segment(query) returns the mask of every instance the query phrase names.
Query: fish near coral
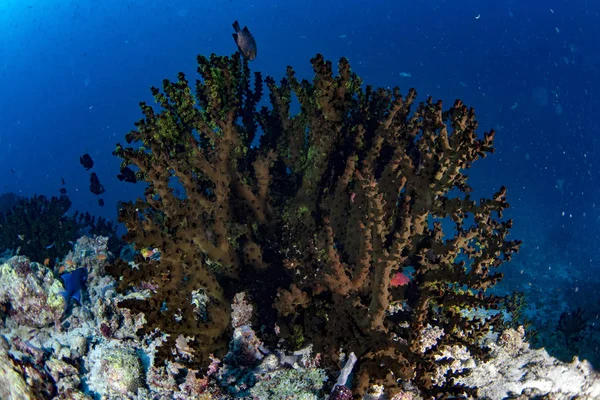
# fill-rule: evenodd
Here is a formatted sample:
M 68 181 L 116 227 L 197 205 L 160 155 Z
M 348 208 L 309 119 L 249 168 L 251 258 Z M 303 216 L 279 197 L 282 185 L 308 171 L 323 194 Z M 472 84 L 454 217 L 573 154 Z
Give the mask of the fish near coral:
M 87 153 L 80 157 L 80 164 L 87 170 L 88 170 L 92 168 L 94 164 L 93 160 L 90 155 Z
M 63 274 L 60 276 L 63 281 L 64 287 L 65 289 L 62 293 L 67 303 L 72 297 L 80 303 L 81 303 L 81 296 L 83 288 L 87 279 L 87 268 L 80 268 L 71 272 Z
M 92 173 L 90 177 L 90 191 L 95 194 L 98 195 L 102 194 L 105 190 L 103 186 L 100 182 L 98 177 L 97 177 L 96 173 Z
M 232 34 L 240 52 L 241 52 L 245 59 L 252 60 L 256 59 L 257 52 L 257 48 L 255 39 L 246 26 L 242 29 L 240 29 L 240 26 L 237 20 L 232 25 L 235 31 L 236 32 Z
M 144 259 L 159 260 L 160 258 L 160 250 L 156 248 L 151 249 L 149 248 L 145 248 L 140 251 L 140 252 Z
M 132 183 L 136 183 L 137 179 L 134 171 L 127 167 L 125 167 L 120 170 L 120 174 L 117 175 L 118 180 Z

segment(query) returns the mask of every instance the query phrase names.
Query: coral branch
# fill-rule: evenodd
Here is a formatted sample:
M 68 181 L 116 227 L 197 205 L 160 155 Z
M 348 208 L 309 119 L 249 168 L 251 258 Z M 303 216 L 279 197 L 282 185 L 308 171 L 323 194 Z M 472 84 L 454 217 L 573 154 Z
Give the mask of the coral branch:
M 498 309 L 499 298 L 483 293 L 503 276 L 493 271 L 517 251 L 521 242 L 506 240 L 512 223 L 501 218 L 508 205 L 504 187 L 490 198 L 472 202 L 464 170 L 493 151 L 494 131 L 478 137 L 475 113 L 457 100 L 448 110 L 430 98 L 415 106 L 416 91 L 412 88 L 404 98 L 398 89 L 364 87 L 345 58 L 339 61 L 337 75 L 320 54 L 311 60 L 315 75 L 312 81 L 298 79 L 290 66 L 279 84 L 267 77 L 270 107 L 256 107 L 262 96 L 262 77 L 255 73 L 253 90 L 248 63 L 237 54 L 232 57 L 198 57 L 200 79 L 195 83 L 195 93 L 182 73 L 175 82 L 164 80 L 162 91 L 152 88 L 160 112 L 141 102 L 144 117 L 125 138 L 132 147 L 117 146 L 116 155 L 137 168 L 136 177 L 148 185 L 143 199 L 123 205 L 119 217 L 129 230 L 125 237 L 139 248 L 158 248 L 162 257 L 136 272 L 122 264 L 120 290 L 132 289 L 140 279 L 159 288 L 150 300 L 126 303 L 149 314 L 148 321 L 171 335 L 167 346 L 173 347 L 180 336 L 194 352 L 194 370 L 223 349 L 232 292 L 246 290 L 263 309 L 259 314 L 265 327 L 276 323 L 287 342 L 302 343 L 306 335 L 320 352 L 333 352 L 341 346 L 358 355 L 358 392 L 362 394 L 373 383 L 383 384 L 392 394 L 398 391 L 397 378 L 411 379 L 428 395 L 474 393 L 473 389 L 455 385 L 448 378 L 442 386 L 433 386 L 436 360 L 431 347 L 463 345 L 479 356 L 485 354 L 478 341 L 496 320 L 468 319 L 464 312 L 478 308 Z M 442 229 L 443 221 L 455 224 L 452 235 Z M 299 113 L 291 114 L 292 97 L 298 98 Z M 402 285 L 392 279 L 403 275 Z M 195 336 L 197 347 L 187 340 Z

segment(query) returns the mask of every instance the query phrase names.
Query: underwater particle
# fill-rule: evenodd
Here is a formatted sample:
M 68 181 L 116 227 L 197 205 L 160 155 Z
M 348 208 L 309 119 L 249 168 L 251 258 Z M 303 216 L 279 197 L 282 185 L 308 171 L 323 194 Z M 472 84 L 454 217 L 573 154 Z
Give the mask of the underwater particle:
M 89 355 L 85 361 L 89 370 L 87 377 L 87 382 L 91 390 L 104 398 L 121 398 L 131 394 L 137 393 L 138 389 L 144 384 L 142 364 L 140 359 L 133 348 L 124 347 L 119 342 L 113 341 L 108 342 L 104 342 L 97 345 L 90 351 Z
M 100 182 L 98 177 L 97 177 L 96 173 L 92 173 L 90 177 L 90 191 L 95 194 L 98 195 L 102 194 L 105 190 L 103 186 Z
M 242 29 L 240 29 L 240 26 L 237 20 L 232 25 L 235 31 L 236 32 L 232 34 L 235 42 L 237 45 L 239 50 L 242 54 L 245 59 L 250 60 L 255 60 L 257 53 L 257 48 L 255 39 L 246 26 Z
M 8 303 L 10 307 L 10 317 L 19 324 L 35 327 L 43 327 L 60 319 L 67 303 L 62 295 L 63 286 L 59 280 L 55 278 L 51 270 L 43 265 L 29 260 L 23 256 L 15 256 L 0 266 L 0 303 Z
M 93 167 L 94 163 L 90 155 L 87 153 L 80 157 L 80 164 L 87 170 L 91 169 Z

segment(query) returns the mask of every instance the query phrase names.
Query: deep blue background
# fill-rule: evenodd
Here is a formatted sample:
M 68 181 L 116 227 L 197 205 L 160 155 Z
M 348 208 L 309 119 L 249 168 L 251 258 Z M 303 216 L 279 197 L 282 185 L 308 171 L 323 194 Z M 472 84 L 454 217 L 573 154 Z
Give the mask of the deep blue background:
M 36 193 L 57 196 L 63 176 L 74 208 L 114 218 L 116 202 L 139 196 L 142 188 L 116 181 L 119 162 L 110 152 L 140 117 L 138 101 L 151 101 L 149 87 L 182 71 L 193 77 L 196 53 L 234 53 L 231 23 L 236 19 L 249 27 L 258 42 L 258 56 L 250 67 L 279 79 L 290 64 L 300 77 L 311 77 L 309 59 L 318 51 L 334 61 L 346 55 L 354 69 L 369 85 L 401 87 L 404 92 L 415 86 L 423 100 L 428 94 L 449 104 L 457 97 L 477 110 L 482 131 L 497 129 L 496 154 L 476 164 L 470 173 L 476 196 L 489 196 L 502 185 L 509 187 L 510 216 L 515 218 L 514 237 L 525 239 L 523 250 L 507 270 L 507 282 L 538 295 L 560 293 L 562 309 L 583 305 L 592 321 L 598 318 L 599 242 L 598 166 L 600 159 L 597 149 L 600 48 L 600 3 L 589 1 L 501 1 L 497 2 L 428 0 L 405 2 L 383 0 L 361 1 L 286 0 L 281 2 L 228 0 L 161 1 L 119 0 L 55 1 L 1 0 L 0 13 L 0 192 L 11 191 L 27 196 Z M 97 165 L 93 168 L 106 188 L 104 209 L 98 206 L 96 197 L 89 192 L 89 174 L 79 164 L 79 156 L 89 151 Z

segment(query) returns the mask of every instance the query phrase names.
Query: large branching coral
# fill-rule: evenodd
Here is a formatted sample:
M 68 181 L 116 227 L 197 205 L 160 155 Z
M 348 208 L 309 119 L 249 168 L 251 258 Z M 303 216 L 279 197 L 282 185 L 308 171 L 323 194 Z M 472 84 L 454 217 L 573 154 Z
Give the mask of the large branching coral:
M 126 139 L 134 147 L 117 146 L 115 154 L 123 159 L 123 167 L 136 166 L 138 179 L 148 183 L 144 199 L 124 205 L 119 216 L 129 229 L 126 238 L 141 248 L 160 248 L 161 258 L 133 271 L 123 262 L 112 270 L 122 276 L 121 291 L 147 281 L 158 288 L 150 300 L 129 301 L 122 305 L 146 311 L 150 329 L 156 326 L 173 337 L 190 336 L 199 347 L 199 362 L 205 362 L 210 353 L 222 349 L 229 318 L 229 301 L 234 290 L 247 289 L 258 304 L 272 304 L 278 311 L 277 322 L 265 306 L 261 312 L 263 325 L 278 323 L 282 334 L 298 337 L 298 331 L 334 360 L 341 346 L 359 355 L 357 392 L 361 393 L 374 383 L 384 384 L 393 394 L 399 379 L 413 379 L 423 391 L 431 395 L 474 391 L 453 384 L 451 371 L 439 376 L 440 354 L 449 346 L 464 346 L 478 357 L 486 354 L 478 342 L 498 318 L 479 319 L 468 316 L 469 310 L 498 308 L 500 299 L 483 293 L 502 277 L 492 271 L 517 252 L 520 242 L 506 240 L 512 222 L 502 220 L 502 213 L 508 206 L 504 187 L 490 199 L 472 200 L 465 172 L 474 161 L 492 152 L 493 132 L 477 137 L 475 113 L 458 101 L 447 111 L 430 99 L 414 108 L 415 90 L 403 97 L 398 89 L 364 88 L 345 59 L 340 60 L 338 76 L 333 76 L 332 65 L 319 55 L 311 61 L 316 75 L 312 82 L 298 80 L 290 67 L 280 84 L 267 77 L 271 107 L 258 108 L 263 83 L 260 75 L 255 73 L 253 89 L 247 63 L 237 54 L 232 57 L 198 57 L 200 77 L 194 92 L 182 73 L 176 82 L 164 80 L 163 91 L 152 89 L 161 112 L 141 102 L 144 117 Z M 394 276 L 411 273 L 404 286 L 396 286 Z M 301 109 L 294 115 L 290 112 L 294 96 Z M 186 193 L 177 195 L 175 184 L 183 187 Z M 204 309 L 198 313 L 200 292 Z M 168 357 L 169 342 L 161 355 Z
M 149 302 L 130 302 L 129 306 L 140 306 L 147 316 L 150 326 L 158 325 L 165 332 L 194 336 L 196 344 L 202 348 L 198 360 L 207 360 L 210 353 L 224 348 L 225 342 L 219 339 L 229 325 L 229 301 L 216 277 L 237 278 L 241 264 L 263 267 L 261 248 L 257 243 L 258 227 L 274 221 L 268 199 L 269 166 L 274 156 L 273 151 L 263 153 L 249 148 L 257 129 L 254 119 L 255 107 L 262 94 L 262 78 L 256 73 L 254 91 L 250 86 L 250 73 L 247 65 L 236 58 L 212 56 L 211 60 L 198 56 L 199 72 L 204 81 L 198 81 L 194 95 L 184 75 L 180 72 L 177 82 L 164 81 L 164 93 L 152 87 L 153 96 L 163 109 L 158 115 L 148 104 L 140 103 L 145 118 L 137 123 L 138 130 L 129 132 L 127 142 L 141 142 L 142 146 L 135 148 L 118 146 L 114 154 L 124 159 L 123 167 L 134 165 L 138 168 L 137 177 L 148 184 L 144 200 L 122 205 L 119 219 L 125 223 L 128 231 L 124 239 L 135 242 L 139 248 L 160 248 L 160 261 L 154 261 L 159 267 L 132 270 L 124 265 L 124 284 L 144 280 L 158 286 L 159 290 Z M 176 185 L 181 185 L 185 192 L 177 196 Z M 168 345 L 161 350 L 168 356 Z

